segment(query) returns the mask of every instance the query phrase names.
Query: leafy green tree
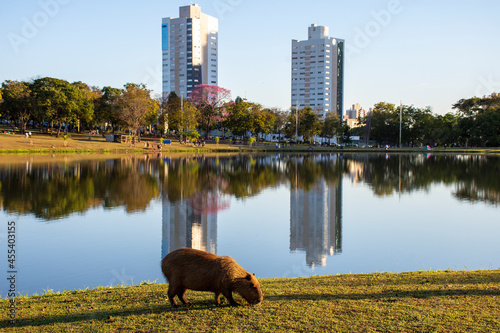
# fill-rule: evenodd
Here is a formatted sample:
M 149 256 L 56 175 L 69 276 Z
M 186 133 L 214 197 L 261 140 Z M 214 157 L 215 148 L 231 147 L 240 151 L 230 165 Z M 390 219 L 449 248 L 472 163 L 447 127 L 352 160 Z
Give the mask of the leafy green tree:
M 259 104 L 256 109 L 252 111 L 252 115 L 251 119 L 253 124 L 252 127 L 255 134 L 270 134 L 273 130 L 276 119 L 275 115 L 268 109 L 263 109 Z
M 458 125 L 459 134 L 458 135 L 460 144 L 475 146 L 493 146 L 497 145 L 500 129 L 498 126 L 498 114 L 500 111 L 500 94 L 494 93 L 490 96 L 486 96 L 482 98 L 475 97 L 467 99 L 462 99 L 452 106 L 459 116 Z
M 452 113 L 448 113 L 443 116 L 438 114 L 435 118 L 435 123 L 434 128 L 437 143 L 441 145 L 446 145 L 450 146 L 458 142 L 459 138 L 459 131 L 458 127 L 459 117 Z
M 322 123 L 321 131 L 321 135 L 330 139 L 331 139 L 336 135 L 339 128 L 341 124 L 340 118 L 337 112 L 333 111 L 329 111 L 331 112 L 326 113 L 325 118 Z
M 247 132 L 251 129 L 251 115 L 253 104 L 249 102 L 245 99 L 244 99 L 237 102 L 228 107 L 228 115 L 224 122 L 224 126 L 230 130 L 234 135 L 239 136 L 246 136 Z
M 188 140 L 193 141 L 191 140 L 196 140 L 200 138 L 200 135 L 197 130 L 193 130 L 186 132 L 186 136 Z
M 177 131 L 179 133 L 189 130 L 195 129 L 198 125 L 199 111 L 194 105 L 187 100 L 183 100 L 181 104 L 181 99 L 177 96 L 175 92 L 171 92 L 167 98 L 163 100 L 160 115 L 160 122 L 167 121 L 168 127 L 169 129 Z
M 3 103 L 0 104 L 0 108 L 2 109 L 2 113 L 6 118 L 10 120 L 11 126 L 14 126 L 15 122 L 20 122 L 22 133 L 24 133 L 26 129 L 26 125 L 32 114 L 31 92 L 29 88 L 29 84 L 27 82 L 19 81 L 12 81 L 8 80 L 2 83 L 3 99 Z
M 171 92 L 168 96 L 163 98 L 161 106 L 160 117 L 161 122 L 167 124 L 169 130 L 174 130 L 178 132 L 182 132 L 183 128 L 182 123 L 182 117 L 181 100 L 175 92 Z
M 288 115 L 289 114 L 285 112 L 276 108 L 272 108 L 268 111 L 273 114 L 274 118 L 274 120 L 273 133 L 277 133 L 281 142 L 282 139 L 282 135 L 284 132 L 287 120 Z
M 415 145 L 423 143 L 430 144 L 437 141 L 437 133 L 433 130 L 436 123 L 435 118 L 429 107 L 423 109 L 412 106 L 403 106 L 402 143 Z
M 109 125 L 114 132 L 115 128 L 121 124 L 120 115 L 119 100 L 122 93 L 122 89 L 117 88 L 113 88 L 109 86 L 106 86 L 101 89 L 101 94 L 95 94 L 100 96 L 95 100 L 94 123 L 103 125 L 106 130 Z
M 33 92 L 34 101 L 36 104 L 38 118 L 46 119 L 52 123 L 58 123 L 57 137 L 59 138 L 61 127 L 70 123 L 75 123 L 82 114 L 80 112 L 82 94 L 77 85 L 70 84 L 68 81 L 47 77 L 34 80 L 30 87 Z
M 150 90 L 148 90 L 144 84 L 139 84 L 127 83 L 123 92 L 118 102 L 121 111 L 120 118 L 129 129 L 130 130 L 140 135 L 139 131 L 140 127 L 149 125 L 156 120 L 158 107 L 157 103 L 150 95 Z
M 299 124 L 298 131 L 299 135 L 303 136 L 306 140 L 310 140 L 316 135 L 320 133 L 321 129 L 321 123 L 319 117 L 320 116 L 309 107 L 305 107 L 305 108 L 299 111 Z
M 95 101 L 99 98 L 101 94 L 100 90 L 94 87 L 90 87 L 86 84 L 80 81 L 72 83 L 76 90 L 73 96 L 76 107 L 75 114 L 78 131 L 80 130 L 80 124 L 82 121 L 84 125 L 90 126 L 92 121 L 94 117 L 95 107 Z
M 398 142 L 399 138 L 399 112 L 396 111 L 395 105 L 390 103 L 380 102 L 375 105 L 372 112 L 371 120 L 370 137 L 374 140 L 381 144 L 394 144 Z
M 185 130 L 193 130 L 198 127 L 199 124 L 200 112 L 195 106 L 194 104 L 186 100 L 183 104 L 183 110 L 182 125 Z
M 296 111 L 293 107 L 288 114 L 287 112 L 285 125 L 284 127 L 284 131 L 285 135 L 289 138 L 294 138 L 297 142 L 298 138 L 296 134 L 297 132 L 298 134 L 298 122 L 297 109 Z

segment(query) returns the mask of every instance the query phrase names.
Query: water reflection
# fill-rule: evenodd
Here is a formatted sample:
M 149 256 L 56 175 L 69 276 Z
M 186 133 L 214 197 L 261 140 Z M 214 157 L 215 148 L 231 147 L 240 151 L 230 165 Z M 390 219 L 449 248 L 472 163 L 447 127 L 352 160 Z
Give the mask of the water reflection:
M 290 277 L 337 273 L 462 268 L 486 269 L 498 267 L 498 205 L 500 201 L 500 158 L 496 156 L 442 155 L 355 155 L 318 154 L 282 155 L 181 156 L 100 156 L 88 161 L 76 156 L 45 158 L 43 162 L 29 157 L 22 163 L 7 163 L 5 155 L 0 161 L 0 205 L 4 221 L 17 220 L 19 227 L 19 243 L 22 247 L 20 290 L 24 293 L 41 292 L 45 289 L 70 289 L 91 287 L 119 282 L 163 280 L 158 259 L 174 249 L 187 246 L 236 257 L 243 266 L 252 268 L 263 277 Z M 0 282 L 0 290 L 7 290 Z
M 173 250 L 183 247 L 190 247 L 216 253 L 217 249 L 217 213 L 229 208 L 231 196 L 242 198 L 254 196 L 267 187 L 291 183 L 290 218 L 290 251 L 305 251 L 308 266 L 326 265 L 326 256 L 341 252 L 341 197 L 342 170 L 340 157 L 335 155 L 298 156 L 294 157 L 276 155 L 274 156 L 235 156 L 223 159 L 204 157 L 177 160 L 165 159 L 165 172 L 167 180 L 167 187 L 163 194 L 162 203 L 162 257 Z
M 334 180 L 329 182 L 323 178 L 317 180 L 312 186 L 308 186 L 307 189 L 299 188 L 298 180 L 291 188 L 290 203 L 290 251 L 305 251 L 307 265 L 311 267 L 317 266 L 325 266 L 327 255 L 332 255 L 341 253 L 342 249 L 342 177 L 334 177 Z M 343 161 L 336 156 L 333 158 L 330 156 L 317 156 L 311 158 L 316 164 L 325 163 L 329 166 L 329 170 L 341 169 L 336 167 Z M 295 162 L 295 170 L 302 169 L 303 164 L 310 161 L 303 158 L 298 158 Z
M 191 247 L 217 253 L 217 214 L 230 207 L 232 197 L 238 200 L 256 196 L 264 190 L 273 187 L 290 186 L 290 238 L 289 251 L 305 251 L 307 266 L 325 266 L 327 256 L 342 253 L 342 178 L 347 177 L 354 183 L 365 183 L 376 196 L 387 196 L 428 190 L 432 184 L 445 184 L 452 189 L 450 193 L 455 199 L 498 206 L 500 199 L 500 158 L 495 156 L 449 155 L 367 155 L 306 154 L 302 155 L 250 155 L 208 156 L 198 155 L 173 158 L 162 156 L 127 156 L 97 160 L 68 160 L 39 163 L 28 161 L 22 164 L 0 164 L 0 204 L 3 210 L 10 214 L 32 215 L 41 221 L 55 221 L 76 213 L 83 213 L 96 208 L 112 209 L 122 206 L 128 213 L 143 211 L 155 200 L 162 200 L 162 233 L 161 256 L 179 247 Z
M 368 184 L 376 196 L 383 196 L 425 190 L 434 184 L 454 185 L 452 195 L 459 200 L 482 202 L 497 206 L 500 201 L 500 159 L 496 156 L 445 155 L 439 156 L 411 155 L 405 156 L 360 154 L 356 155 L 308 155 L 302 156 L 284 155 L 263 156 L 241 155 L 225 157 L 211 157 L 197 156 L 174 159 L 145 156 L 132 156 L 102 160 L 91 160 L 43 163 L 28 162 L 16 165 L 0 164 L 0 204 L 5 212 L 25 215 L 31 214 L 42 220 L 51 221 L 77 213 L 82 213 L 97 207 L 111 208 L 124 207 L 127 212 L 144 211 L 154 199 L 162 197 L 171 202 L 190 200 L 194 211 L 198 213 L 222 209 L 229 202 L 221 202 L 221 195 L 240 199 L 255 196 L 266 188 L 289 184 L 292 189 L 311 190 L 324 180 L 330 187 L 346 175 L 354 182 Z
M 187 200 L 183 199 L 172 202 L 168 200 L 168 195 L 165 195 L 162 201 L 162 245 L 161 258 L 173 250 L 184 247 L 188 247 L 210 252 L 215 254 L 217 250 L 217 214 L 219 210 L 227 208 L 229 204 L 229 200 L 221 198 L 216 191 L 204 194 L 207 196 L 202 196 L 201 192 L 196 194 Z

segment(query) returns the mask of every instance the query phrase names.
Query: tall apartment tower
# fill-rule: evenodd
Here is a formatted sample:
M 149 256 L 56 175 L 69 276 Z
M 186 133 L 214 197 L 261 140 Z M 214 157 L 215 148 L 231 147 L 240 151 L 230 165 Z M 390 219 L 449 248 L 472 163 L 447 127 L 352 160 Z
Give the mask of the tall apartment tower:
M 180 97 L 181 95 L 187 98 L 193 89 L 200 84 L 218 85 L 218 20 L 201 12 L 201 8 L 195 4 L 181 7 L 179 11 L 179 18 L 162 18 L 162 50 L 163 96 L 167 95 L 173 91 Z
M 344 59 L 344 40 L 336 38 L 329 37 L 329 31 L 328 27 L 312 25 L 308 29 L 308 40 L 292 40 L 292 94 L 291 103 L 294 108 L 299 102 L 299 108 L 303 108 L 308 106 L 315 110 L 323 117 L 328 111 L 336 111 L 341 119 L 343 115 Z

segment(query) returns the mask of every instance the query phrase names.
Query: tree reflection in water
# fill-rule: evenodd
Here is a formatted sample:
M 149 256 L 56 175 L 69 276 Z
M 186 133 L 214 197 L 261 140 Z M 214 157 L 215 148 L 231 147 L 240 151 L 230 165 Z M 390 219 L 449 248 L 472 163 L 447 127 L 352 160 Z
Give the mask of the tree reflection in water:
M 368 184 L 376 195 L 381 196 L 427 189 L 434 184 L 446 184 L 454 187 L 452 195 L 459 200 L 488 203 L 497 206 L 500 201 L 500 158 L 496 156 L 450 155 L 426 155 L 346 154 L 339 156 L 332 154 L 280 155 L 239 155 L 215 157 L 201 155 L 181 157 L 173 159 L 155 156 L 129 156 L 104 160 L 88 160 L 72 162 L 50 163 L 28 162 L 24 165 L 0 164 L 0 204 L 5 212 L 20 214 L 32 214 L 42 220 L 56 220 L 74 213 L 82 213 L 97 207 L 107 208 L 124 207 L 127 212 L 144 211 L 153 200 L 159 199 L 163 193 L 171 201 L 190 199 L 196 202 L 199 210 L 213 210 L 213 199 L 222 194 L 240 199 L 255 196 L 265 189 L 285 184 L 308 191 L 321 181 L 333 186 L 344 176 L 349 176 L 354 181 Z M 332 164 L 332 159 L 340 161 Z

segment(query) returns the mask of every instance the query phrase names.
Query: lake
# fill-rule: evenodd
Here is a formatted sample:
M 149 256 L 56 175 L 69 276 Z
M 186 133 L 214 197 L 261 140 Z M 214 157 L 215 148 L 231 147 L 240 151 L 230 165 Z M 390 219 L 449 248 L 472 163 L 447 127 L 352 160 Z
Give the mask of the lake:
M 113 285 L 130 285 L 148 281 L 166 282 L 160 270 L 160 261 L 168 252 L 181 247 L 191 247 L 233 257 L 241 266 L 261 278 L 310 276 L 314 275 L 431 270 L 500 269 L 500 157 L 493 156 L 415 154 L 411 155 L 381 154 L 171 155 L 128 155 L 11 157 L 3 155 L 0 165 L 0 248 L 3 253 L 2 274 L 8 278 L 8 224 L 16 224 L 15 250 L 16 292 L 27 295 Z M 1 296 L 5 298 L 10 285 L 4 277 L 0 285 Z

